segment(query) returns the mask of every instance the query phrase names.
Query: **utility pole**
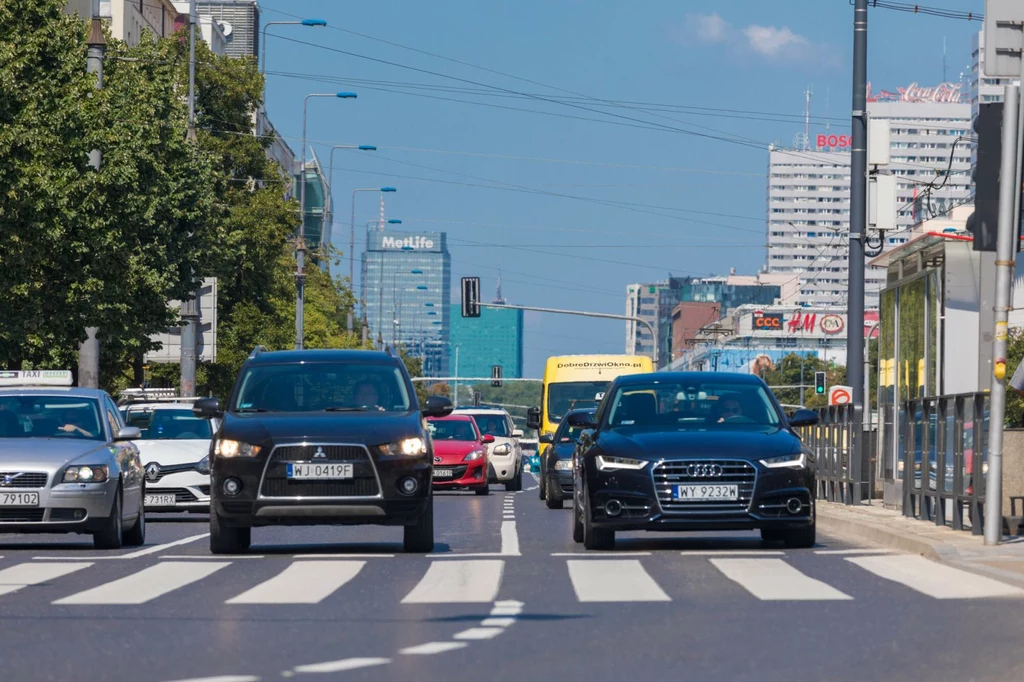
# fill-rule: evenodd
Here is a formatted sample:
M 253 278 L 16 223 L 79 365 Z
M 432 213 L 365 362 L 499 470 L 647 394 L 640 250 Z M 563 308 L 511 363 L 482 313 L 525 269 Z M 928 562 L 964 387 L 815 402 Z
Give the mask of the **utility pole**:
M 455 363 L 454 374 L 455 380 L 453 383 L 453 398 L 452 400 L 454 409 L 458 407 L 458 391 L 459 383 L 458 385 L 459 369 L 459 356 L 460 344 L 455 344 Z
M 100 328 L 93 326 L 85 328 L 86 340 L 79 345 L 78 386 L 88 388 L 99 388 L 100 345 L 97 336 Z M 93 0 L 90 34 L 88 42 L 87 61 L 87 72 L 96 76 L 96 89 L 103 89 L 103 64 L 105 56 L 106 43 L 103 33 L 98 0 Z M 90 150 L 89 163 L 97 173 L 100 169 L 102 162 L 102 151 L 98 149 Z
M 180 392 L 182 397 L 194 397 L 196 388 L 197 356 L 199 316 L 198 291 L 188 300 L 182 301 L 180 312 L 183 322 L 180 339 Z M 195 0 L 189 0 L 189 61 L 188 84 L 188 121 L 187 140 L 191 143 L 196 143 L 195 117 Z
M 984 539 L 986 545 L 998 545 L 1002 538 L 1002 490 L 1003 436 L 1006 401 L 1005 379 L 1006 375 L 1007 322 L 1011 301 L 1011 292 L 1016 252 L 1017 218 L 1014 209 L 1019 187 L 1002 180 L 999 184 L 999 205 L 997 251 L 995 264 L 996 290 L 994 311 L 995 317 L 993 348 L 994 369 L 990 395 L 988 471 L 985 494 Z M 1002 129 L 1001 179 L 1015 178 L 1017 170 L 1017 134 L 1020 87 L 1008 84 L 1004 90 L 1004 103 Z
M 848 324 L 847 357 L 856 360 L 847 362 L 847 383 L 852 387 L 853 417 L 853 449 L 850 461 L 850 471 L 853 482 L 849 503 L 858 505 L 862 499 L 861 483 L 862 455 L 865 449 L 865 435 L 862 430 L 865 399 L 863 367 L 859 360 L 864 353 L 865 259 L 864 242 L 867 223 L 867 116 L 866 107 L 868 0 L 855 0 L 854 25 L 852 126 L 850 230 L 849 235 Z

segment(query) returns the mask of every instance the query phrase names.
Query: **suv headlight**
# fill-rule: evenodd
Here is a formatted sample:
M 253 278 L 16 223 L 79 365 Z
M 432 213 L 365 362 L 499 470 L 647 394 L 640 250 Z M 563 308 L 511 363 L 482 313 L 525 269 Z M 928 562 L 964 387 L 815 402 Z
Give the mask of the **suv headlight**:
M 602 471 L 624 470 L 641 470 L 649 463 L 645 460 L 600 455 L 596 459 L 598 469 Z
M 759 462 L 767 468 L 805 468 L 807 461 L 806 456 L 803 452 L 790 454 L 763 459 Z
M 64 474 L 63 479 L 63 483 L 84 483 L 103 482 L 108 479 L 108 468 L 104 465 L 83 465 L 68 467 Z
M 573 463 L 571 459 L 557 460 L 555 464 L 555 469 L 563 471 L 571 470 Z
M 215 444 L 215 454 L 219 456 L 231 458 L 234 457 L 255 457 L 261 450 L 260 446 L 229 439 L 218 439 Z
M 379 446 L 381 454 L 389 456 L 415 456 L 422 455 L 427 453 L 427 446 L 425 440 L 419 437 L 414 437 Z
M 210 474 L 210 469 L 209 454 L 197 463 L 196 467 L 196 471 L 201 474 L 208 475 Z
M 481 449 L 477 449 L 469 453 L 464 457 L 463 461 L 469 462 L 477 460 L 481 458 L 485 455 L 485 451 Z
M 508 455 L 511 451 L 511 446 L 506 443 L 498 445 L 493 448 L 493 453 L 497 455 Z

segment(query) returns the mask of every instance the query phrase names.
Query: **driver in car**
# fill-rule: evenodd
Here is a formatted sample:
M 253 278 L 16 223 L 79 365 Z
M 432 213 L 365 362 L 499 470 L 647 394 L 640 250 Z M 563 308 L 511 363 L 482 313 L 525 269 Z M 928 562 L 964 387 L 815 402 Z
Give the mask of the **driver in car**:
M 728 398 L 723 401 L 718 410 L 719 416 L 718 423 L 722 423 L 726 421 L 731 420 L 743 416 L 741 405 L 736 399 Z
M 355 391 L 356 404 L 360 407 L 382 409 L 378 403 L 380 399 L 379 392 L 375 382 L 365 378 L 356 384 Z
M 76 410 L 65 410 L 62 415 L 63 425 L 57 428 L 59 431 L 71 434 L 80 434 L 87 438 L 91 438 L 95 435 L 83 427 L 84 420 L 80 411 Z

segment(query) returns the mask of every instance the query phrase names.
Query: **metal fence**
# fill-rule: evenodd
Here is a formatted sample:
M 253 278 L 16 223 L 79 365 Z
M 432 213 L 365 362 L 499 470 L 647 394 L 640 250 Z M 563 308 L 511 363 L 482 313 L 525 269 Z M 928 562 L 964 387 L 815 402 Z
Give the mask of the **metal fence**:
M 897 476 L 903 479 L 903 514 L 942 525 L 949 523 L 955 531 L 965 529 L 965 508 L 972 534 L 983 534 L 984 474 L 986 470 L 989 400 L 988 393 L 975 393 L 923 398 L 904 402 L 901 407 L 899 425 L 899 446 L 897 456 Z
M 818 410 L 819 421 L 817 425 L 800 429 L 802 441 L 816 453 L 817 471 L 817 499 L 846 504 L 859 504 L 862 498 L 869 495 L 871 479 L 870 455 L 871 449 L 864 447 L 860 467 L 851 466 L 850 458 L 854 450 L 854 440 L 858 437 L 853 426 L 853 404 L 826 406 Z

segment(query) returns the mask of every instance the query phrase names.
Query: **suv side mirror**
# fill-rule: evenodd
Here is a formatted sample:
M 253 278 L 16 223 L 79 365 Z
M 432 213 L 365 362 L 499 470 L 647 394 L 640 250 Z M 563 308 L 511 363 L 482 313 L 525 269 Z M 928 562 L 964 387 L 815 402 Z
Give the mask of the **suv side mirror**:
M 427 398 L 424 408 L 421 411 L 424 417 L 447 417 L 453 412 L 453 404 L 449 399 L 443 396 L 436 395 L 432 395 Z
M 490 434 L 486 434 L 482 436 L 481 441 L 484 444 L 490 444 L 495 442 L 495 437 Z
M 554 438 L 553 434 L 542 434 L 539 438 L 539 442 L 543 444 L 550 444 L 554 442 Z
M 199 418 L 208 419 L 219 418 L 223 416 L 223 412 L 220 407 L 219 400 L 215 398 L 203 398 L 194 403 L 192 409 L 193 415 Z
M 127 441 L 139 439 L 141 438 L 141 431 L 138 427 L 130 426 L 122 427 L 113 439 L 116 441 Z
M 595 414 L 587 412 L 582 412 L 578 413 L 571 413 L 567 418 L 569 425 L 583 429 L 596 429 L 597 425 L 595 418 Z
M 808 409 L 797 409 L 789 419 L 790 426 L 795 428 L 809 426 L 813 426 L 819 424 L 819 417 L 816 411 Z
M 525 435 L 523 431 L 519 429 L 515 429 L 512 433 L 512 437 L 515 438 L 521 438 Z
M 541 411 L 539 407 L 530 407 L 527 412 L 527 427 L 531 429 L 538 430 L 541 428 Z

